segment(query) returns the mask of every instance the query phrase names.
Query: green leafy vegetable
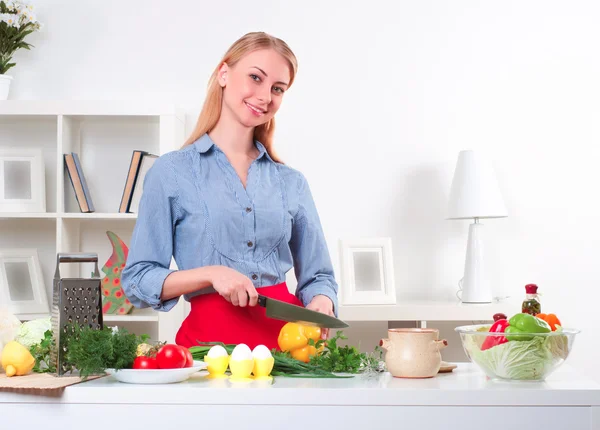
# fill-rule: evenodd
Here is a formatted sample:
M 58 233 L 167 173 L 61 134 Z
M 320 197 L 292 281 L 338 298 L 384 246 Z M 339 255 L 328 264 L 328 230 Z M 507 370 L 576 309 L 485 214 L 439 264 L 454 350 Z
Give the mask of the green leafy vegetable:
M 345 376 L 338 376 L 315 365 L 297 360 L 291 357 L 289 353 L 282 352 L 274 349 L 271 353 L 274 359 L 274 366 L 271 375 L 276 376 L 282 376 L 306 378 L 342 378 Z M 231 354 L 236 345 L 230 344 L 226 344 L 219 342 L 200 342 L 200 346 L 194 346 L 189 348 L 194 360 L 203 360 L 205 356 L 213 345 L 220 345 L 224 347 L 229 355 Z
M 566 359 L 568 355 L 569 351 L 569 347 L 568 338 L 564 336 L 551 336 L 546 340 L 545 345 L 555 359 Z M 560 332 L 563 328 L 558 327 L 556 331 Z
M 136 355 L 137 344 L 144 343 L 147 339 L 147 335 L 139 336 L 129 333 L 124 329 L 114 329 L 106 326 L 101 330 L 76 325 L 69 331 L 69 335 L 66 343 L 67 347 L 66 360 L 71 365 L 78 369 L 81 377 L 86 378 L 91 375 L 102 374 L 106 368 L 113 368 L 117 370 L 125 368 L 131 368 Z
M 33 369 L 33 372 L 42 373 L 52 373 L 56 372 L 56 367 L 50 363 L 51 351 L 55 344 L 52 331 L 49 329 L 44 332 L 44 336 L 40 343 L 32 345 L 29 350 L 36 362 Z
M 347 376 L 339 376 L 313 363 L 305 363 L 292 357 L 289 352 L 284 352 L 276 350 L 271 351 L 275 361 L 274 367 L 271 373 L 274 376 L 300 377 L 303 378 L 342 378 Z
M 350 373 L 355 374 L 361 372 L 378 372 L 382 370 L 383 352 L 378 345 L 372 354 L 361 353 L 354 346 L 339 346 L 338 341 L 347 339 L 342 331 L 338 331 L 335 336 L 327 340 L 309 340 L 309 345 L 315 346 L 318 350 L 323 349 L 322 353 L 311 358 L 308 364 L 293 358 L 289 352 L 284 352 L 274 349 L 270 352 L 274 359 L 274 365 L 271 375 L 280 376 L 310 378 L 327 378 L 352 377 L 338 375 L 334 373 Z M 195 360 L 203 360 L 211 347 L 218 344 L 224 347 L 230 355 L 236 345 L 229 345 L 218 342 L 199 342 L 200 346 L 191 346 L 190 351 Z
M 472 335 L 466 339 L 465 346 L 471 357 L 484 371 L 488 376 L 519 380 L 540 380 L 560 361 L 566 358 L 568 351 L 568 340 L 566 336 L 534 336 L 531 340 L 523 341 L 511 341 L 482 351 Z
M 315 346 L 318 352 L 323 347 L 323 352 L 315 356 L 311 357 L 310 363 L 326 371 L 340 373 L 358 373 L 362 371 L 379 371 L 382 354 L 381 349 L 377 346 L 373 354 L 368 354 L 362 353 L 353 346 L 339 346 L 337 341 L 348 339 L 344 336 L 342 331 L 338 331 L 332 338 L 315 342 L 311 338 L 308 343 Z

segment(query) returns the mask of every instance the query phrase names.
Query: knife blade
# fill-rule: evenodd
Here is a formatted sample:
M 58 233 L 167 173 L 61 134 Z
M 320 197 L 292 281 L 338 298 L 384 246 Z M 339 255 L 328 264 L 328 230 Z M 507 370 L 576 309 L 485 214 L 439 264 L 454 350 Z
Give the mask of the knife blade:
M 295 322 L 325 328 L 345 328 L 350 326 L 340 319 L 315 311 L 264 296 L 259 294 L 258 299 L 258 304 L 266 309 L 266 316 L 271 318 L 291 322 Z

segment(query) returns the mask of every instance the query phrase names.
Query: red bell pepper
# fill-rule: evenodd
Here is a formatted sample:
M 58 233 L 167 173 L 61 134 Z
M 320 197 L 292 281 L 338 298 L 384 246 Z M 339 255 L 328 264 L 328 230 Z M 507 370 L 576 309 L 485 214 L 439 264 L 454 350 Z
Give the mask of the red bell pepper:
M 482 345 L 481 350 L 486 350 L 495 346 L 508 342 L 507 338 L 504 336 L 487 336 L 485 340 Z M 509 324 L 508 320 L 504 319 L 499 319 L 490 327 L 489 332 L 492 333 L 504 333 L 506 328 Z

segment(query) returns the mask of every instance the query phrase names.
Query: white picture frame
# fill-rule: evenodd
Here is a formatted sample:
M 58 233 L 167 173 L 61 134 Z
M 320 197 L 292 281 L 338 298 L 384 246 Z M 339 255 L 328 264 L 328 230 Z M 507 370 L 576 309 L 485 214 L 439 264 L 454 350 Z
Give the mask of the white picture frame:
M 24 314 L 49 314 L 49 308 L 47 295 L 37 249 L 27 249 L 0 249 L 0 303 L 7 307 L 9 311 L 17 316 Z
M 340 297 L 342 305 L 346 306 L 359 305 L 387 305 L 396 303 L 396 290 L 395 286 L 391 238 L 384 237 L 380 238 L 367 238 L 343 239 L 339 240 L 342 278 Z
M 42 150 L 38 148 L 0 148 L 0 212 L 22 212 L 35 213 L 46 212 L 46 190 L 44 161 Z

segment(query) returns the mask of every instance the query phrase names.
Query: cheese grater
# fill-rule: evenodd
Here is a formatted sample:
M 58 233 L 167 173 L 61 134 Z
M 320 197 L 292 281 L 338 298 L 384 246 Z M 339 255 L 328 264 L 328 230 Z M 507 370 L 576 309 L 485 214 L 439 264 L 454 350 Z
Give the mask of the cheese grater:
M 73 324 L 77 323 L 81 326 L 88 326 L 93 329 L 103 329 L 103 321 L 101 286 L 101 280 L 98 268 L 98 256 L 94 253 L 59 253 L 57 256 L 56 269 L 53 284 L 53 298 L 51 322 L 55 345 L 52 351 L 51 361 L 56 367 L 56 376 L 64 376 L 67 372 L 76 375 L 77 371 L 66 360 L 66 341 L 69 331 L 73 333 Z M 81 263 L 83 262 L 95 262 L 95 268 L 91 278 L 60 278 L 60 263 Z

